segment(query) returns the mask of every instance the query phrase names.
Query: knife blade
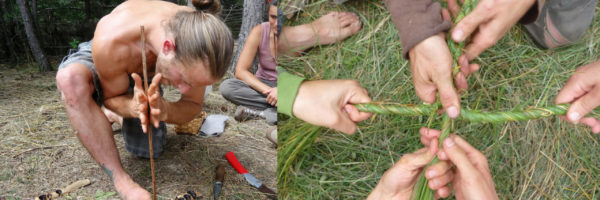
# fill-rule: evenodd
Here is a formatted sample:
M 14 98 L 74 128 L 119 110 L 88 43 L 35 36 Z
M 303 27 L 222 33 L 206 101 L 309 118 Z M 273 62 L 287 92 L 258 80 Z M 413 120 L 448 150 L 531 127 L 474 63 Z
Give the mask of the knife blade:
M 216 172 L 215 181 L 213 189 L 214 196 L 214 200 L 217 200 L 220 194 L 221 189 L 223 184 L 225 172 L 224 166 L 220 164 L 216 167 Z
M 229 151 L 228 151 L 225 156 L 228 161 L 237 172 L 243 175 L 247 182 L 251 185 L 255 187 L 260 191 L 267 195 L 268 198 L 272 200 L 276 200 L 277 198 L 277 194 L 266 186 L 258 179 L 247 171 L 243 166 L 238 160 L 233 152 Z

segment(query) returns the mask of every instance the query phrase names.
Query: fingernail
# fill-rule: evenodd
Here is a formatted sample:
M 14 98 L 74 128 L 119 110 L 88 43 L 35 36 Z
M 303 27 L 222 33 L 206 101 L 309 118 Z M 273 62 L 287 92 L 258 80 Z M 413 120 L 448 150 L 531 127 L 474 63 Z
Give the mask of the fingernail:
M 446 114 L 447 113 L 449 117 L 454 118 L 456 118 L 458 115 L 458 109 L 454 106 L 451 107 L 446 110 Z
M 468 67 L 468 62 L 465 56 L 462 56 L 459 58 L 459 62 L 461 67 Z
M 447 160 L 447 156 L 445 152 L 441 151 L 439 154 L 439 158 L 443 160 Z
M 571 120 L 573 122 L 577 122 L 580 118 L 581 117 L 579 113 L 577 112 L 572 112 L 568 113 L 568 115 L 569 120 Z
M 438 186 L 439 182 L 439 180 L 434 180 L 431 182 L 433 186 Z
M 426 175 L 427 175 L 428 178 L 432 178 L 436 175 L 436 171 L 432 170 L 429 170 Z
M 447 147 L 451 147 L 455 145 L 454 141 L 450 138 L 446 138 L 444 141 L 444 145 Z
M 463 37 L 464 34 L 462 30 L 458 29 L 454 31 L 452 35 L 452 38 L 456 41 L 461 41 Z

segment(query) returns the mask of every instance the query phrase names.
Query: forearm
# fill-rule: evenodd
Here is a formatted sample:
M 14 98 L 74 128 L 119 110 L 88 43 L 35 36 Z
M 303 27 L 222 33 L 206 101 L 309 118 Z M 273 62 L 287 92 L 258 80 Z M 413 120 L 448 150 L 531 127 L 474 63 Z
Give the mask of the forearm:
M 271 89 L 272 88 L 261 81 L 253 74 L 248 71 L 239 70 L 241 71 L 237 71 L 235 75 L 236 77 L 237 78 L 241 80 L 247 84 L 252 88 L 257 91 L 261 93 L 269 89 Z
M 450 28 L 450 22 L 441 18 L 441 7 L 439 3 L 432 0 L 386 0 L 385 4 L 391 15 L 392 20 L 398 30 L 402 45 L 404 58 L 408 57 L 407 53 L 410 49 L 425 39 L 431 36 L 447 30 Z
M 103 105 L 108 109 L 125 118 L 136 118 L 140 116 L 135 116 L 135 112 L 133 106 L 131 106 L 133 100 L 133 96 L 129 94 L 125 94 L 127 95 L 124 95 L 113 97 L 106 99 L 103 101 Z
M 165 107 L 166 107 L 165 111 L 167 112 L 167 118 L 165 121 L 166 123 L 177 124 L 182 124 L 189 121 L 193 120 L 202 110 L 203 104 L 194 102 L 189 100 L 182 99 L 177 102 L 167 102 Z

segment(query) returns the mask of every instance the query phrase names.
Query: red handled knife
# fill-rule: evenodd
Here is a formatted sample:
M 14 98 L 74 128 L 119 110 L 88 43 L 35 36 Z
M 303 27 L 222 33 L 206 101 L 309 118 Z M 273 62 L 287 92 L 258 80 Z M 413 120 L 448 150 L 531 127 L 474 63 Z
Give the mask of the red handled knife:
M 260 191 L 267 195 L 268 198 L 272 200 L 276 200 L 277 198 L 277 194 L 272 190 L 267 187 L 258 179 L 247 171 L 238 160 L 233 152 L 229 151 L 228 151 L 225 156 L 228 161 L 232 166 L 238 173 L 242 174 L 249 184 L 255 187 Z

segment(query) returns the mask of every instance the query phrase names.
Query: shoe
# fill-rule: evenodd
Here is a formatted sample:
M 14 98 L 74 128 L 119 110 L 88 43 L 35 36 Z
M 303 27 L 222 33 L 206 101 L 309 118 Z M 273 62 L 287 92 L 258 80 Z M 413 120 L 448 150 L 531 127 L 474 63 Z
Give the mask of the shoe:
M 263 111 L 262 112 L 265 117 L 265 121 L 266 120 L 268 124 L 273 125 L 277 125 L 277 109 L 275 108 L 268 108 Z
M 272 127 L 268 129 L 267 128 L 266 137 L 267 139 L 277 146 L 277 127 L 275 126 L 276 127 Z
M 264 118 L 264 116 L 263 112 L 252 109 L 242 106 L 238 106 L 235 112 L 234 119 L 239 122 L 241 122 L 245 121 L 249 119 L 257 118 L 261 117 Z

